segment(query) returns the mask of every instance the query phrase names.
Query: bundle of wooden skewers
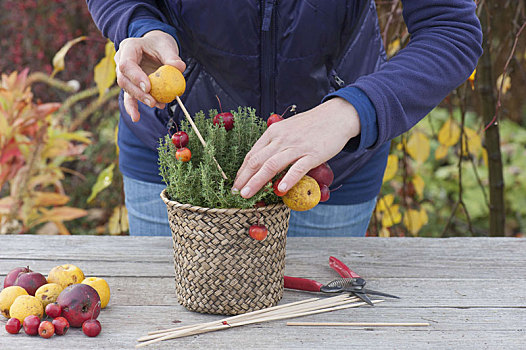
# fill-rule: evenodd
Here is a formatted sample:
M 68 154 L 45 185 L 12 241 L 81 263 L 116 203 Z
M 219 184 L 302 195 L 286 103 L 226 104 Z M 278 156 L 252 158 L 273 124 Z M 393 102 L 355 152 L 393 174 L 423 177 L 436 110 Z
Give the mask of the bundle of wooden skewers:
M 239 326 L 298 317 L 328 312 L 361 306 L 367 304 L 356 297 L 347 295 L 338 295 L 338 296 L 327 298 L 313 298 L 291 303 L 276 306 L 209 322 L 150 332 L 146 336 L 139 338 L 136 347 L 140 347 L 153 344 L 161 341 L 173 339 L 209 332 L 217 331 Z M 374 300 L 373 303 L 378 303 L 384 300 Z

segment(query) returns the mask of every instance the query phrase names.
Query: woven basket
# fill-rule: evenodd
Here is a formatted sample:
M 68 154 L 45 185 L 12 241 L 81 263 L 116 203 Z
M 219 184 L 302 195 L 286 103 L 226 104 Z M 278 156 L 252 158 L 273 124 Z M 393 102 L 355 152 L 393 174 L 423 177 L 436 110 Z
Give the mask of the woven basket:
M 167 198 L 165 190 L 160 194 L 167 207 L 173 241 L 176 291 L 179 303 L 190 310 L 204 313 L 230 315 L 235 315 L 276 305 L 283 295 L 283 281 L 285 262 L 286 234 L 291 210 L 283 204 L 272 205 L 255 209 L 221 209 L 207 208 L 178 203 Z M 268 237 L 262 241 L 253 240 L 248 233 L 249 227 L 258 222 L 259 216 L 259 222 L 268 228 Z

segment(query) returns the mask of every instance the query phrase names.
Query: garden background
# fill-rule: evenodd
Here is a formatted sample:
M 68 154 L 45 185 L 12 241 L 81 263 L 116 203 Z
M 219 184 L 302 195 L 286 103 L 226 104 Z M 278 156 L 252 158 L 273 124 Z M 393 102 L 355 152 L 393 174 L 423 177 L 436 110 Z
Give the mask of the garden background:
M 84 0 L 21 1 L 1 0 L 0 5 L 0 70 L 2 77 L 0 92 L 0 234 L 21 233 L 56 234 L 127 234 L 127 220 L 115 139 L 118 114 L 112 45 L 105 40 L 92 22 Z M 526 20 L 526 1 L 479 0 L 477 10 L 484 32 L 484 54 L 471 78 L 453 92 L 411 131 L 394 140 L 382 189 L 368 232 L 372 236 L 522 236 L 526 228 L 526 124 L 526 43 L 524 31 Z M 394 55 L 407 44 L 409 37 L 402 19 L 401 0 L 376 0 L 383 36 L 388 56 Z

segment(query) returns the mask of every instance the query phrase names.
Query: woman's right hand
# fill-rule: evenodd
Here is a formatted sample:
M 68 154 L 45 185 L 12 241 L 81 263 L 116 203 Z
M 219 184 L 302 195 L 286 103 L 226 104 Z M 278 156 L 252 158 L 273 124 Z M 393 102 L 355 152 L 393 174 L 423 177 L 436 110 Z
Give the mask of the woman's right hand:
M 138 100 L 150 107 L 164 108 L 165 105 L 158 102 L 149 94 L 151 87 L 148 75 L 155 71 L 162 65 L 171 65 L 183 72 L 187 66 L 179 56 L 179 51 L 177 43 L 171 35 L 158 30 L 147 32 L 142 38 L 128 38 L 122 41 L 118 50 L 114 58 L 116 65 L 117 84 L 124 90 L 124 107 L 135 123 L 141 118 L 138 109 Z

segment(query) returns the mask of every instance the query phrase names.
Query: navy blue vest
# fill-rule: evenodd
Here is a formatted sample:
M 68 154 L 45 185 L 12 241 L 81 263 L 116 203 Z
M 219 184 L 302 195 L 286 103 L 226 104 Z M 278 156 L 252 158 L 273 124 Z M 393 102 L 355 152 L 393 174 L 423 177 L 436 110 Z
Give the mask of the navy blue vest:
M 273 112 L 281 113 L 290 105 L 295 104 L 299 113 L 319 104 L 326 95 L 355 81 L 358 77 L 377 71 L 386 59 L 379 29 L 377 13 L 373 0 L 307 0 L 303 1 L 281 0 L 252 1 L 248 0 L 210 1 L 206 0 L 169 0 L 159 2 L 176 29 L 182 58 L 188 64 L 185 73 L 188 88 L 181 98 L 191 114 L 201 110 L 218 109 L 217 94 L 221 100 L 223 110 L 235 109 L 239 106 L 255 107 L 264 120 Z M 372 151 L 366 150 L 351 153 L 341 152 L 329 162 L 335 174 L 334 186 L 345 183 L 367 163 L 380 164 L 377 171 L 383 173 L 387 154 L 385 146 Z M 159 138 L 166 134 L 169 127 L 170 116 L 167 110 L 150 109 L 140 105 L 141 120 L 148 123 L 133 124 L 129 118 L 122 119 L 140 140 L 152 150 L 156 150 Z M 174 119 L 178 123 L 184 116 L 178 105 L 173 105 Z M 375 185 L 378 192 L 380 184 Z M 351 202 L 362 202 L 356 199 Z

